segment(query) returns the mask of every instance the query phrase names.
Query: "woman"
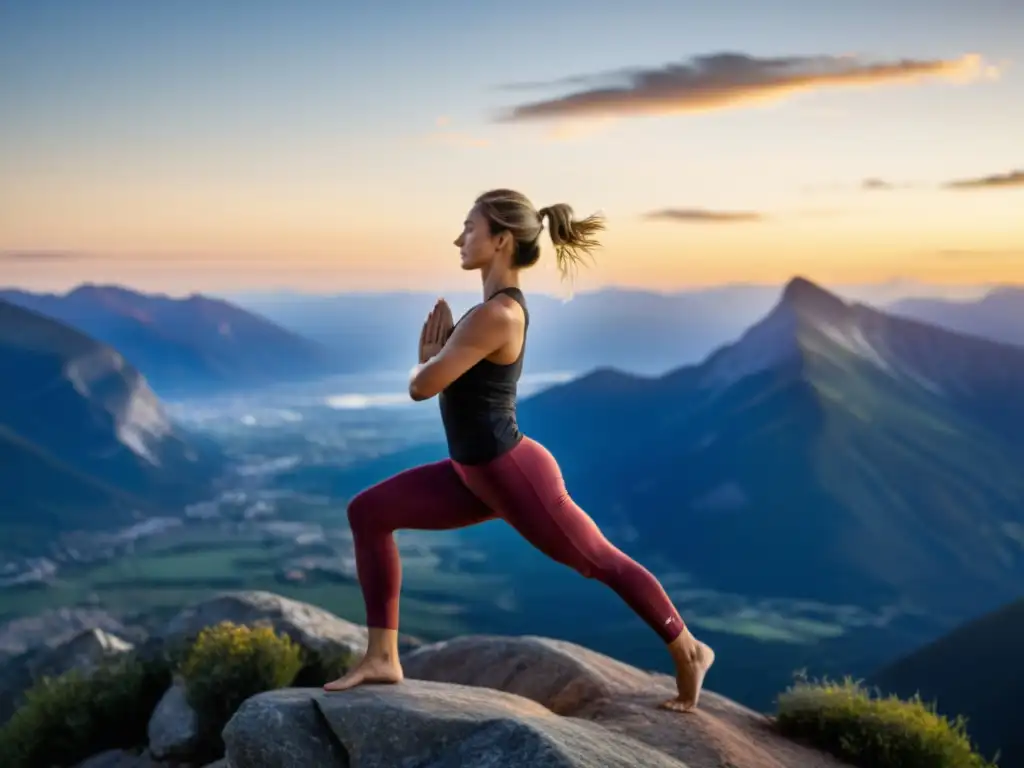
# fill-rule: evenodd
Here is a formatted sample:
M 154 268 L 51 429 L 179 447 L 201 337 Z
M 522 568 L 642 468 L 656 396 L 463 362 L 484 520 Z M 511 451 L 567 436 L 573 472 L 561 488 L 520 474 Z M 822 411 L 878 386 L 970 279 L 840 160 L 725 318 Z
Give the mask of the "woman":
M 598 216 L 576 221 L 571 208 L 563 203 L 537 211 L 526 197 L 512 190 L 495 190 L 478 197 L 457 240 L 463 269 L 481 271 L 485 299 L 454 324 L 449 306 L 440 299 L 429 314 L 420 334 L 419 361 L 410 378 L 409 393 L 417 402 L 438 395 L 451 458 L 404 471 L 359 493 L 349 504 L 348 514 L 355 545 L 357 572 L 365 599 L 369 637 L 365 657 L 343 677 L 323 687 L 336 692 L 365 683 L 396 683 L 404 678 L 397 647 L 401 569 L 393 532 L 399 529 L 436 530 L 454 529 L 501 517 L 542 552 L 586 577 L 600 580 L 619 594 L 665 642 L 676 666 L 678 696 L 660 706 L 683 712 L 697 705 L 705 674 L 715 658 L 713 651 L 691 635 L 655 577 L 608 542 L 588 515 L 568 497 L 557 462 L 546 449 L 519 431 L 516 419 L 516 386 L 522 368 L 529 317 L 519 283 L 519 271 L 534 264 L 540 255 L 539 242 L 545 216 L 563 277 L 598 244 L 593 236 L 605 227 Z

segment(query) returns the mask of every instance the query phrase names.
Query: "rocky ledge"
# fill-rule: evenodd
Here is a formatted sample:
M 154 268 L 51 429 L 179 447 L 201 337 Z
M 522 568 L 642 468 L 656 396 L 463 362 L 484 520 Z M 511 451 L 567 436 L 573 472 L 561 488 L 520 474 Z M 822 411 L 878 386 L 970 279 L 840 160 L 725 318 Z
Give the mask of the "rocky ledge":
M 706 690 L 697 711 L 683 715 L 657 708 L 675 693 L 674 679 L 666 675 L 646 672 L 575 644 L 546 638 L 474 635 L 426 645 L 404 638 L 402 661 L 407 679 L 394 686 L 371 685 L 340 693 L 326 693 L 319 688 L 289 688 L 261 693 L 242 703 L 222 733 L 227 755 L 214 765 L 235 768 L 451 768 L 458 766 L 527 768 L 841 768 L 842 762 L 777 735 L 769 718 Z M 246 625 L 269 625 L 311 652 L 362 651 L 367 630 L 314 606 L 267 592 L 227 592 L 188 607 L 134 646 L 159 652 L 182 646 L 206 627 L 227 620 Z M 193 768 L 204 764 L 193 755 L 198 725 L 179 681 L 174 681 L 150 716 L 146 745 L 134 751 L 113 750 L 91 757 L 78 768 Z M 0 680 L 12 683 L 10 707 L 29 682 L 44 674 L 71 668 L 89 669 L 97 660 L 129 651 L 133 644 L 77 623 L 48 645 L 25 652 Z
M 367 628 L 342 619 L 319 607 L 269 592 L 253 590 L 247 591 L 227 592 L 186 607 L 150 639 L 169 647 L 193 641 L 203 629 L 223 621 L 249 626 L 265 624 L 286 635 L 304 648 L 321 652 L 336 649 L 361 653 L 365 648 Z M 417 639 L 403 635 L 400 639 L 400 649 L 406 650 L 420 645 Z
M 673 695 L 675 682 L 668 676 L 648 673 L 576 645 L 538 637 L 468 636 L 419 648 L 404 659 L 408 679 L 395 686 L 365 686 L 342 693 L 325 693 L 319 689 L 285 689 L 256 695 L 242 705 L 224 731 L 228 765 L 238 768 L 391 768 L 397 766 L 444 768 L 459 766 L 527 768 L 838 768 L 843 763 L 776 735 L 767 718 L 708 691 L 696 713 L 680 714 L 657 709 L 657 703 Z

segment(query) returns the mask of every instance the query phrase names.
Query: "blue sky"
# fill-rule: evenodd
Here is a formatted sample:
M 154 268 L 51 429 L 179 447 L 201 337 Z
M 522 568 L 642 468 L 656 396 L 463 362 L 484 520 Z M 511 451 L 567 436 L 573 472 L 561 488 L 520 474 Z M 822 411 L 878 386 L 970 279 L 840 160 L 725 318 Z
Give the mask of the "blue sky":
M 10 282 L 57 289 L 85 280 L 115 281 L 171 291 L 278 285 L 328 289 L 466 285 L 451 242 L 474 195 L 492 186 L 518 186 L 539 205 L 569 201 L 582 215 L 600 208 L 610 217 L 605 255 L 583 283 L 681 287 L 731 281 L 778 281 L 795 272 L 846 282 L 908 277 L 939 282 L 1024 281 L 1024 183 L 952 191 L 944 183 L 1024 171 L 1024 2 L 975 1 L 823 3 L 523 2 L 514 5 L 473 2 L 303 3 L 290 10 L 284 2 L 42 2 L 0 5 L 0 247 Z M 561 114 L 554 121 L 495 122 L 508 108 L 622 80 L 621 69 L 656 69 L 726 52 L 761 59 L 853 56 L 899 69 L 909 59 L 947 67 L 913 83 L 901 77 L 868 77 L 857 87 L 812 82 L 803 92 L 772 91 L 764 101 L 736 100 L 725 108 L 636 111 L 613 106 L 614 120 Z M 758 220 L 724 225 L 693 216 L 651 220 L 645 214 L 662 209 L 758 213 Z M 892 190 L 864 190 L 866 178 L 882 178 Z M 537 268 L 537 284 L 550 284 L 554 271 Z M 549 84 L 531 89 L 507 88 L 520 83 Z

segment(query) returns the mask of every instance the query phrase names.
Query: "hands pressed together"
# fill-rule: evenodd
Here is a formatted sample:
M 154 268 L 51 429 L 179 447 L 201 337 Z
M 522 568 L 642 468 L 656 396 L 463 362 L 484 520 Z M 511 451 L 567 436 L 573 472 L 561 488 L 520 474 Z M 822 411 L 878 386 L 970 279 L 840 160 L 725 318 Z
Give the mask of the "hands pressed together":
M 450 307 L 443 298 L 439 298 L 427 318 L 421 330 L 419 346 L 419 363 L 423 364 L 440 352 L 452 331 L 454 327 L 454 320 Z

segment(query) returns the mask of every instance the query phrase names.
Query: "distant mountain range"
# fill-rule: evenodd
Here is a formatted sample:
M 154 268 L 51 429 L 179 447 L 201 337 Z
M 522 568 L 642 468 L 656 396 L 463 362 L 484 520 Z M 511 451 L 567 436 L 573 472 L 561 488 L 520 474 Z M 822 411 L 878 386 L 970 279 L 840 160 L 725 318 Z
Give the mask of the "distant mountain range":
M 202 494 L 221 466 L 220 452 L 203 440 L 182 434 L 168 419 L 161 404 L 142 375 L 115 350 L 55 320 L 0 299 L 0 550 L 34 552 L 51 541 L 54 533 L 115 527 L 184 503 Z
M 143 294 L 117 286 L 83 285 L 65 294 L 38 294 L 14 290 L 0 291 L 0 298 L 71 326 L 112 347 L 142 372 L 161 396 L 203 395 L 230 389 L 257 389 L 270 383 L 319 377 L 345 368 L 344 361 L 325 348 L 252 313 L 224 301 L 197 295 L 182 299 Z
M 986 755 L 1001 752 L 999 765 L 1005 768 L 1024 766 L 1024 733 L 1021 729 L 1021 702 L 1024 697 L 1024 660 L 1020 651 L 1024 646 L 1024 599 L 1018 601 L 966 624 L 880 671 L 868 680 L 884 692 L 909 697 L 919 693 L 925 701 L 936 702 L 938 710 L 948 717 L 965 716 L 968 721 L 968 731 Z
M 998 341 L 1024 346 L 1024 287 L 1002 287 L 993 290 L 977 301 L 959 301 L 929 298 L 908 298 L 895 302 L 888 310 L 895 314 L 912 318 L 962 332 Z
M 579 293 L 568 302 L 549 295 L 528 293 L 532 321 L 527 372 L 571 371 L 579 373 L 606 366 L 646 375 L 660 374 L 684 364 L 693 364 L 737 337 L 772 308 L 783 286 L 735 284 L 671 293 L 620 288 L 609 288 Z M 328 347 L 366 370 L 406 370 L 410 363 L 410 343 L 437 294 L 423 291 L 328 295 L 281 292 L 231 295 L 229 300 Z M 834 291 L 845 298 L 883 307 L 906 297 L 939 295 L 940 288 L 905 282 L 841 286 Z M 444 294 L 458 315 L 482 298 L 477 291 Z
M 528 294 L 531 317 L 530 351 L 526 363 L 526 372 L 572 371 L 580 373 L 606 364 L 638 373 L 658 374 L 688 360 L 697 360 L 739 333 L 771 307 L 779 290 L 760 286 L 727 286 L 684 294 L 666 295 L 643 290 L 610 289 L 581 293 L 567 302 L 549 295 Z M 410 366 L 418 330 L 437 295 L 419 292 L 408 293 L 262 297 L 245 306 L 366 366 L 366 370 L 406 370 Z M 483 298 L 476 292 L 444 294 L 457 316 Z
M 727 285 L 672 294 L 643 290 L 610 288 L 580 293 L 567 302 L 549 295 L 528 293 L 531 316 L 530 352 L 526 362 L 526 372 L 567 371 L 581 373 L 604 365 L 642 374 L 659 374 L 683 364 L 696 362 L 740 334 L 769 310 L 778 297 L 780 286 L 750 285 Z M 436 297 L 435 293 L 421 292 L 349 294 L 331 296 L 289 293 L 239 295 L 232 300 L 302 335 L 319 342 L 369 370 L 407 370 L 418 330 Z M 850 287 L 851 294 L 870 296 L 873 300 L 888 301 L 914 286 Z M 457 316 L 482 299 L 478 291 L 445 294 Z
M 364 373 L 406 370 L 414 358 L 417 332 L 436 295 L 426 292 L 325 295 L 281 293 L 246 295 L 225 299 L 194 295 L 183 299 L 142 293 L 121 286 L 84 285 L 62 295 L 0 289 L 0 298 L 57 319 L 117 349 L 142 372 L 161 397 L 219 394 L 231 390 L 257 390 L 269 384 L 318 378 L 337 373 Z M 580 293 L 567 303 L 551 295 L 529 295 L 532 324 L 527 373 L 582 372 L 605 366 L 644 375 L 656 375 L 699 360 L 736 338 L 772 308 L 781 288 L 761 285 L 727 285 L 673 294 L 616 288 Z M 894 312 L 997 340 L 1021 341 L 1023 291 L 1006 287 L 975 303 L 903 297 L 891 304 Z M 846 286 L 843 293 L 881 307 L 899 297 L 920 294 L 921 285 Z M 478 302 L 481 296 L 474 291 L 446 295 L 458 315 Z

